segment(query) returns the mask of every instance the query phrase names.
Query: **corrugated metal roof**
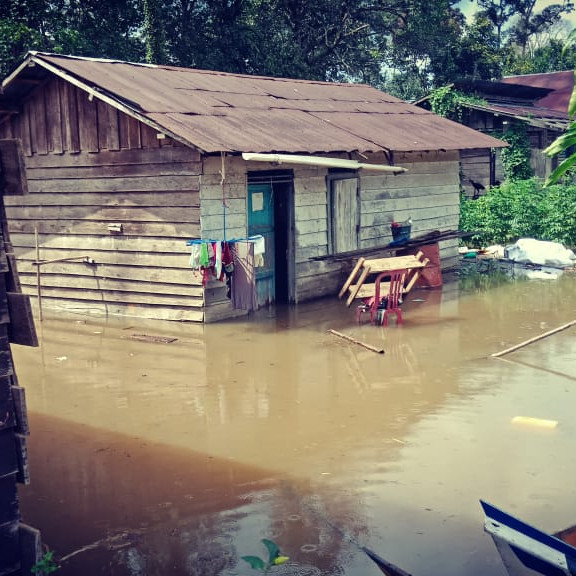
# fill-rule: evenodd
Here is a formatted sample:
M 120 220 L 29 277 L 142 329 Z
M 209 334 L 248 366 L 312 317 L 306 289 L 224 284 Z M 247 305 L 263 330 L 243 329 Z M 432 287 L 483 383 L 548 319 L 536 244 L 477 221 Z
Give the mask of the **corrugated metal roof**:
M 531 125 L 550 128 L 556 130 L 564 130 L 570 123 L 568 114 L 540 107 L 525 105 L 525 106 L 509 104 L 496 104 L 490 103 L 485 105 L 473 103 L 466 103 L 467 107 L 487 112 L 498 115 L 519 119 Z
M 346 152 L 450 150 L 499 147 L 506 143 L 440 117 L 366 85 L 344 84 L 240 75 L 163 66 L 146 66 L 123 62 L 34 53 L 31 58 L 39 64 L 62 76 L 68 75 L 95 91 L 95 95 L 104 94 L 149 120 L 159 128 L 208 153 L 224 151 L 239 152 L 315 153 Z M 7 96 L 20 76 L 26 75 L 28 68 L 23 68 L 3 85 Z
M 538 100 L 535 103 L 538 107 L 565 113 L 567 113 L 570 99 L 574 85 L 574 70 L 557 72 L 525 75 L 506 77 L 501 80 L 503 83 L 528 86 L 539 88 L 545 88 L 551 90 L 549 94 Z

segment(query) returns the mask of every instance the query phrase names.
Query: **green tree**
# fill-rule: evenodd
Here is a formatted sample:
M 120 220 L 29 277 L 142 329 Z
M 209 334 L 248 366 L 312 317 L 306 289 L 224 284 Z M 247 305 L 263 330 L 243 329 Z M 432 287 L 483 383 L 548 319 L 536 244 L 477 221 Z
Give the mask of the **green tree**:
M 558 182 L 573 168 L 576 163 L 576 152 L 574 152 L 576 145 L 576 69 L 575 71 L 575 85 L 572 92 L 568 108 L 568 112 L 571 123 L 565 132 L 560 136 L 549 146 L 543 151 L 548 155 L 552 157 L 560 155 L 565 155 L 564 159 L 550 175 L 545 184 L 549 186 Z M 567 41 L 567 46 L 574 46 L 576 39 L 576 30 L 572 30 Z
M 460 76 L 473 79 L 492 80 L 500 78 L 502 74 L 503 56 L 504 50 L 500 47 L 497 34 L 494 30 L 492 23 L 486 15 L 479 13 L 474 16 L 471 23 L 465 27 L 464 32 L 456 62 Z
M 159 0 L 142 0 L 144 11 L 144 29 L 146 48 L 146 60 L 148 63 L 159 64 L 165 63 L 165 44 L 160 15 L 161 8 Z
M 559 22 L 563 14 L 570 13 L 573 9 L 573 3 L 567 0 L 562 0 L 562 2 L 549 5 L 539 12 L 535 11 L 538 0 L 471 0 L 476 2 L 485 16 L 491 21 L 495 28 L 499 47 L 503 46 L 508 36 L 520 49 L 521 53 L 525 54 L 528 43 L 531 37 L 550 29 L 553 25 Z
M 5 75 L 30 50 L 36 50 L 99 57 L 105 57 L 139 61 L 144 57 L 143 45 L 138 33 L 143 24 L 139 6 L 139 0 L 4 0 L 0 5 L 0 71 Z
M 454 80 L 459 74 L 455 58 L 459 51 L 460 40 L 464 24 L 464 17 L 460 10 L 454 6 L 458 3 L 453 0 L 439 0 L 432 2 L 425 0 L 413 0 L 408 3 L 409 11 L 401 15 L 392 36 L 392 51 L 390 55 L 390 63 L 400 72 L 410 73 L 414 78 L 419 78 L 424 92 L 429 91 L 432 86 L 444 85 Z
M 561 20 L 562 14 L 571 12 L 573 9 L 573 3 L 565 1 L 561 4 L 551 4 L 538 13 L 534 11 L 537 0 L 516 0 L 517 8 L 518 20 L 511 30 L 511 35 L 512 39 L 519 47 L 522 54 L 526 54 L 528 43 L 531 38 L 548 30 Z
M 518 0 L 471 0 L 476 2 L 482 11 L 481 14 L 487 18 L 493 25 L 496 31 L 497 45 L 499 49 L 503 45 L 504 35 L 504 29 L 507 23 L 517 14 L 518 4 Z
M 504 64 L 504 75 L 515 75 L 543 73 L 573 69 L 576 67 L 576 51 L 573 46 L 567 45 L 564 40 L 552 38 L 544 45 L 535 49 L 532 54 L 524 55 L 517 53 L 510 53 L 510 56 Z

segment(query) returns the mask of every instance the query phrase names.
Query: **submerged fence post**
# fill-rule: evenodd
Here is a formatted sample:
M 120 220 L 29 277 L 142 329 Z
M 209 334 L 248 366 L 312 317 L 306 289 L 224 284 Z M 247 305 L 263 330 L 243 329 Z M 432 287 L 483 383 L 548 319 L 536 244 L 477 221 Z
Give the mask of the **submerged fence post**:
M 36 271 L 37 285 L 37 292 L 39 311 L 39 317 L 40 321 L 43 321 L 42 299 L 41 290 L 41 276 L 40 255 L 40 251 L 38 237 L 38 229 L 36 225 L 34 229 L 35 233 L 36 262 L 37 273 Z

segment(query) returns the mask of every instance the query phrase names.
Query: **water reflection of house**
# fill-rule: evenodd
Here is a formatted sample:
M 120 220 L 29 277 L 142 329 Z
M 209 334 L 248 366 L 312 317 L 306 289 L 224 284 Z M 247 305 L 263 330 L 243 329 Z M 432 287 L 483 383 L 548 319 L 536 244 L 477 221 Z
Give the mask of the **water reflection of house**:
M 312 261 L 314 257 L 385 245 L 391 240 L 390 222 L 413 218 L 413 234 L 458 227 L 459 214 L 459 155 L 462 150 L 501 147 L 500 141 L 441 118 L 368 86 L 245 76 L 197 70 L 31 53 L 3 83 L 0 136 L 21 138 L 24 148 L 31 193 L 26 200 L 11 201 L 8 212 L 25 289 L 35 295 L 35 226 L 43 259 L 67 259 L 42 268 L 44 306 L 113 314 L 208 322 L 247 313 L 231 306 L 224 283 L 213 281 L 204 286 L 201 275 L 191 270 L 187 239 L 236 239 L 259 233 L 266 237 L 265 263 L 257 271 L 258 303 L 294 303 L 337 292 L 341 285 L 341 261 Z M 456 239 L 442 245 L 447 266 L 457 258 Z

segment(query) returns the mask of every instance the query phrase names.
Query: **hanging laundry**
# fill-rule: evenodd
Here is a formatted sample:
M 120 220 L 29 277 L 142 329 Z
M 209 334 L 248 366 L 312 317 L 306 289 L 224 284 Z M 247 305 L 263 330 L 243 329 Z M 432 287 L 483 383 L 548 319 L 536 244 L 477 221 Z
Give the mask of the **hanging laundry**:
M 231 251 L 234 259 L 234 272 L 232 276 L 231 287 L 231 293 L 233 308 L 251 311 L 258 309 L 256 285 L 256 279 L 254 267 L 254 243 L 247 241 L 242 241 L 233 243 Z
M 266 245 L 264 236 L 260 235 L 249 236 L 248 240 L 254 243 L 254 263 L 256 267 L 262 267 L 266 264 L 264 258 Z
M 222 275 L 222 242 L 214 242 L 215 256 L 215 261 L 214 265 L 216 278 L 220 280 Z
M 202 243 L 201 245 L 200 260 L 200 265 L 205 268 L 209 266 L 209 262 L 208 245 L 207 243 Z
M 190 266 L 195 269 L 199 269 L 201 265 L 200 263 L 201 251 L 201 243 L 196 243 L 191 245 L 191 249 Z

